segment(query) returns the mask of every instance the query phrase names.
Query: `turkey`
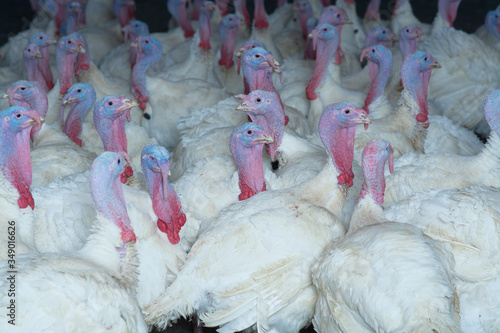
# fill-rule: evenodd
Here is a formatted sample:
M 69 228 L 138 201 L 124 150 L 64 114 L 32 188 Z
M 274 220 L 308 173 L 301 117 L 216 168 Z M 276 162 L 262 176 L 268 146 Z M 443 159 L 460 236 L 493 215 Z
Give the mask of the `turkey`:
M 184 172 L 183 176 L 176 181 L 173 185 L 175 189 L 181 196 L 181 201 L 184 208 L 189 214 L 189 219 L 186 230 L 180 231 L 190 246 L 194 242 L 201 224 L 219 215 L 221 210 L 240 200 L 244 200 L 267 189 L 265 178 L 269 180 L 273 176 L 264 173 L 262 158 L 262 151 L 264 144 L 271 144 L 275 141 L 262 127 L 252 123 L 247 123 L 233 129 L 229 138 L 229 146 L 231 155 L 221 154 L 213 154 L 199 160 Z M 192 187 L 193 182 L 199 186 Z M 212 170 L 217 170 L 216 175 Z M 228 139 L 226 138 L 226 147 Z
M 498 176 L 500 170 L 498 162 L 500 151 L 500 90 L 496 89 L 489 94 L 484 104 L 484 114 L 492 130 L 488 141 L 480 153 L 473 156 L 463 156 L 439 153 L 421 155 L 415 154 L 408 154 L 399 159 L 396 164 L 397 173 L 387 179 L 388 183 L 386 191 L 386 205 L 402 200 L 417 192 L 422 192 L 431 189 L 442 189 L 463 188 L 475 185 L 482 185 L 499 187 Z M 416 181 L 415 174 L 425 175 Z
M 442 30 L 423 41 L 421 45 L 422 49 L 436 57 L 444 67 L 434 74 L 429 86 L 429 98 L 435 102 L 439 109 L 434 113 L 445 115 L 455 123 L 475 131 L 485 138 L 489 135 L 489 128 L 484 118 L 482 110 L 483 102 L 491 89 L 499 86 L 496 63 L 500 62 L 500 56 L 497 49 L 487 44 L 475 35 L 471 35 L 459 30 L 450 28 Z M 455 56 L 460 53 L 460 57 Z
M 307 98 L 311 101 L 308 113 L 308 118 L 311 128 L 316 128 L 318 124 L 318 119 L 321 114 L 321 110 L 328 104 L 339 102 L 344 100 L 345 96 L 349 96 L 349 101 L 358 106 L 362 106 L 365 98 L 365 94 L 345 89 L 339 84 L 340 78 L 339 67 L 330 62 L 333 57 L 338 46 L 339 37 L 335 27 L 328 24 L 324 24 L 317 27 L 312 32 L 313 44 L 316 44 L 316 64 L 312 75 L 310 81 L 305 90 Z M 286 99 L 283 103 L 287 104 Z
M 45 124 L 40 129 L 35 126 L 31 131 L 30 135 L 33 141 L 33 147 L 31 153 L 31 160 L 34 177 L 32 185 L 34 187 L 44 186 L 57 177 L 83 172 L 89 169 L 96 156 L 80 148 L 60 130 L 58 124 L 49 125 Z M 22 80 L 15 83 L 9 88 L 5 94 L 11 105 L 19 105 L 38 112 L 41 117 L 45 117 L 47 111 L 48 103 L 46 94 L 42 91 L 37 83 Z M 72 120 L 71 128 L 68 127 L 68 133 L 77 135 L 79 125 L 81 128 L 81 119 L 75 119 L 72 116 L 67 119 Z
M 499 313 L 500 306 L 499 271 L 499 240 L 500 212 L 498 208 L 498 202 L 500 195 L 498 188 L 485 186 L 473 186 L 466 188 L 456 189 L 430 190 L 426 192 L 417 193 L 406 199 L 392 205 L 384 211 L 384 215 L 391 220 L 403 223 L 410 223 L 422 230 L 425 234 L 442 243 L 454 255 L 456 278 L 456 291 L 459 297 L 460 305 L 460 322 L 463 332 L 491 332 L 500 328 Z
M 499 50 L 500 46 L 500 12 L 497 10 L 493 11 L 489 11 L 485 18 L 485 24 L 474 33 L 483 40 L 489 45 L 492 45 Z
M 369 142 L 363 151 L 363 169 L 364 181 L 359 199 L 353 214 L 349 231 L 345 237 L 338 242 L 331 244 L 312 268 L 313 283 L 317 290 L 318 296 L 313 322 L 315 329 L 319 332 L 347 332 L 400 331 L 423 332 L 429 331 L 444 332 L 459 332 L 458 298 L 454 290 L 454 262 L 452 256 L 443 245 L 422 233 L 419 229 L 409 224 L 394 223 L 384 217 L 382 206 L 384 198 L 384 164 L 389 159 L 389 168 L 392 172 L 393 150 L 389 143 L 383 140 L 374 139 Z
M 395 157 L 399 157 L 410 151 L 415 151 L 420 153 L 424 153 L 424 143 L 429 123 L 428 117 L 427 90 L 428 81 L 433 68 L 441 67 L 434 57 L 423 52 L 419 51 L 408 57 L 403 64 L 401 71 L 404 89 L 401 95 L 397 108 L 389 115 L 385 117 L 373 120 L 369 128 L 365 131 L 357 133 L 355 144 L 355 156 L 357 161 L 361 160 L 361 153 L 364 147 L 372 138 L 382 138 L 388 141 L 392 141 L 395 152 Z
M 93 231 L 84 247 L 72 255 L 66 255 L 55 253 L 17 255 L 15 265 L 17 273 L 16 287 L 26 291 L 17 295 L 16 300 L 25 306 L 17 308 L 16 326 L 31 332 L 57 331 L 102 330 L 112 329 L 122 332 L 149 332 L 136 300 L 137 269 L 139 262 L 135 243 L 136 238 L 129 219 L 120 185 L 119 176 L 124 171 L 125 161 L 123 154 L 107 152 L 98 157 L 92 167 L 90 178 L 90 186 L 94 203 L 99 212 L 93 226 Z M 7 288 L 9 269 L 5 260 L 3 261 L 2 280 L 3 287 Z M 7 307 L 10 302 L 5 292 L 0 299 L 2 306 Z M 2 331 L 9 331 L 10 323 L 2 320 Z M 35 321 L 27 318 L 41 318 Z
M 177 125 L 180 116 L 187 115 L 190 111 L 215 104 L 219 100 L 228 96 L 224 90 L 215 87 L 201 80 L 195 79 L 186 79 L 178 81 L 169 80 L 160 76 L 154 77 L 146 75 L 146 70 L 161 57 L 161 44 L 154 37 L 139 37 L 136 42 L 140 47 L 140 59 L 134 67 L 132 77 L 132 92 L 139 102 L 141 107 L 145 112 L 142 126 L 146 128 L 150 136 L 156 139 L 158 143 L 166 147 L 175 147 L 180 135 Z
M 173 284 L 167 290 L 154 304 L 146 308 L 147 318 L 161 328 L 178 317 L 196 313 L 201 321 L 208 327 L 220 326 L 219 330 L 232 332 L 250 328 L 272 332 L 297 332 L 309 322 L 312 317 L 317 296 L 313 289 L 310 273 L 311 264 L 321 253 L 326 245 L 341 238 L 345 231 L 340 219 L 347 189 L 352 185 L 351 170 L 348 153 L 355 126 L 367 120 L 364 111 L 345 103 L 328 106 L 323 115 L 320 134 L 328 150 L 332 155 L 323 172 L 311 181 L 288 190 L 264 191 L 225 209 L 201 234 L 191 249 L 187 260 Z
M 63 132 L 74 142 L 79 146 L 82 147 L 83 143 L 80 137 L 82 130 L 82 124 L 87 114 L 94 106 L 96 99 L 96 94 L 94 89 L 89 83 L 77 83 L 71 86 L 63 97 L 61 104 L 61 125 L 63 128 Z M 64 112 L 67 105 L 71 107 L 66 118 Z

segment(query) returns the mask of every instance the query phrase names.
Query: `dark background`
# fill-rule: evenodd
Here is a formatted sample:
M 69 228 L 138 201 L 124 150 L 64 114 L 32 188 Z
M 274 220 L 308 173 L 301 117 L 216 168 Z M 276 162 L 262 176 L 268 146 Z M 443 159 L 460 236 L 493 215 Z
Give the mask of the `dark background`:
M 33 13 L 28 0 L 1 0 L 0 21 L 0 45 L 4 44 L 9 37 L 26 28 L 33 17 Z M 462 0 L 455 23 L 455 28 L 463 30 L 467 32 L 473 32 L 484 22 L 484 18 L 487 12 L 496 8 L 500 2 L 499 0 Z M 166 7 L 166 0 L 135 0 L 137 7 L 136 18 L 148 23 L 151 32 L 159 32 L 167 30 L 167 24 L 169 17 Z M 410 0 L 413 7 L 414 13 L 422 22 L 432 22 L 437 12 L 437 0 Z M 356 3 L 359 17 L 363 15 L 369 0 L 357 0 Z M 269 14 L 276 5 L 277 0 L 265 0 L 267 10 Z M 394 0 L 381 0 L 381 10 L 386 9 L 389 3 L 394 3 Z M 247 0 L 247 5 L 249 8 L 253 6 L 252 0 Z

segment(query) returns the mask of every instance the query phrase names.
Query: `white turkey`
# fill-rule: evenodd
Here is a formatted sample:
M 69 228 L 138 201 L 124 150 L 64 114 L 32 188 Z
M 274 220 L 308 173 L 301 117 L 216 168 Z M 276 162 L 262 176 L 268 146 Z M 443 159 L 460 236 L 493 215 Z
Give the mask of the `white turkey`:
M 353 214 L 349 231 L 343 239 L 330 245 L 312 269 L 313 281 L 319 296 L 313 321 L 316 330 L 320 332 L 344 332 L 401 331 L 424 332 L 428 331 L 449 332 L 459 332 L 458 298 L 454 290 L 454 262 L 452 256 L 443 245 L 422 233 L 419 229 L 409 224 L 394 223 L 384 217 L 382 206 L 384 198 L 384 166 L 387 159 L 392 172 L 393 151 L 390 144 L 384 140 L 374 139 L 368 143 L 363 152 L 363 167 L 364 181 L 359 200 Z
M 16 309 L 16 325 L 29 332 L 95 330 L 114 330 L 122 332 L 148 332 L 136 299 L 137 268 L 139 264 L 135 243 L 136 238 L 129 219 L 120 186 L 119 175 L 124 171 L 125 161 L 123 155 L 116 153 L 104 153 L 94 162 L 91 172 L 90 184 L 93 200 L 99 213 L 93 225 L 93 231 L 84 247 L 72 256 L 54 253 L 17 255 L 15 263 L 16 275 L 16 287 L 24 291 L 15 296 L 18 303 L 25 305 Z M 2 274 L 2 285 L 6 288 L 10 269 L 4 260 Z M 11 303 L 7 293 L 3 293 L 0 302 L 5 308 Z M 3 331 L 9 331 L 11 326 L 6 319 L 0 323 Z

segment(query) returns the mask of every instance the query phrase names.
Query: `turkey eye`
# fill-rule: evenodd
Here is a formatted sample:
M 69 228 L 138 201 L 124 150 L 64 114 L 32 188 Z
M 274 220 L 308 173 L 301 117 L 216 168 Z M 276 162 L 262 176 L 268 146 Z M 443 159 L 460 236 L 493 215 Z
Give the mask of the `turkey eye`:
M 424 61 L 427 61 L 429 59 L 426 57 L 425 56 Z
M 255 45 L 250 47 L 252 48 L 252 49 L 256 47 Z
M 80 93 L 81 93 L 81 89 L 77 89 L 77 92 Z
M 260 56 L 258 53 L 256 56 L 255 54 L 255 58 L 258 58 L 256 59 L 260 58 Z
M 372 53 L 375 53 L 375 49 L 372 49 Z
M 110 100 L 108 103 L 109 106 L 112 106 L 113 104 L 112 100 L 111 102 Z
M 145 43 L 148 44 L 149 44 L 149 40 L 145 40 Z
M 345 114 L 349 114 L 350 112 L 350 110 L 345 110 Z
M 31 49 L 28 49 L 28 52 L 31 52 Z
M 228 18 L 229 21 L 232 21 L 232 18 Z
M 258 98 L 255 100 L 259 103 L 262 101 L 260 100 L 262 99 Z
M 117 163 L 118 162 L 119 165 L 121 163 L 121 159 L 118 159 Z
M 16 113 L 16 118 L 18 118 L 18 119 L 22 117 L 22 116 L 19 112 L 17 115 Z
M 358 29 L 354 29 L 354 33 L 357 34 L 358 33 Z
M 323 28 L 323 31 L 326 32 L 327 30 L 327 28 Z
M 382 31 L 383 34 L 386 34 L 386 31 Z
M 337 18 L 340 18 L 340 14 L 337 14 Z
M 68 44 L 72 44 L 72 41 L 70 40 L 67 41 Z
M 253 133 L 250 129 L 249 131 L 248 129 L 247 134 L 251 135 Z
M 42 40 L 44 38 L 41 36 L 39 36 L 39 39 Z
M 26 87 L 21 87 L 20 90 L 24 91 L 25 89 L 26 91 Z

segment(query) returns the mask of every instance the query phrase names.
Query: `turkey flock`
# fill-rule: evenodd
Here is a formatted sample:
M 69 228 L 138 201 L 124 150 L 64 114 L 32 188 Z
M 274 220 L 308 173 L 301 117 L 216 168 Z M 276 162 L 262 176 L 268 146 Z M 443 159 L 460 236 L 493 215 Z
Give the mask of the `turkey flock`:
M 483 26 L 471 34 L 452 28 L 461 0 L 438 0 L 438 11 L 432 24 L 421 23 L 414 15 L 409 0 L 394 0 L 389 20 L 380 13 L 380 0 L 371 0 L 363 18 L 357 16 L 355 0 L 279 0 L 273 13 L 266 13 L 264 0 L 216 0 L 168 0 L 166 5 L 173 18 L 168 32 L 150 33 L 147 24 L 134 19 L 136 8 L 133 0 L 29 0 L 37 15 L 28 29 L 16 35 L 0 48 L 0 236 L 0 332 L 140 332 L 173 330 L 181 318 L 190 320 L 196 333 L 209 326 L 220 332 L 297 333 L 306 327 L 317 332 L 463 332 L 486 333 L 500 331 L 500 33 L 500 9 L 488 11 Z

